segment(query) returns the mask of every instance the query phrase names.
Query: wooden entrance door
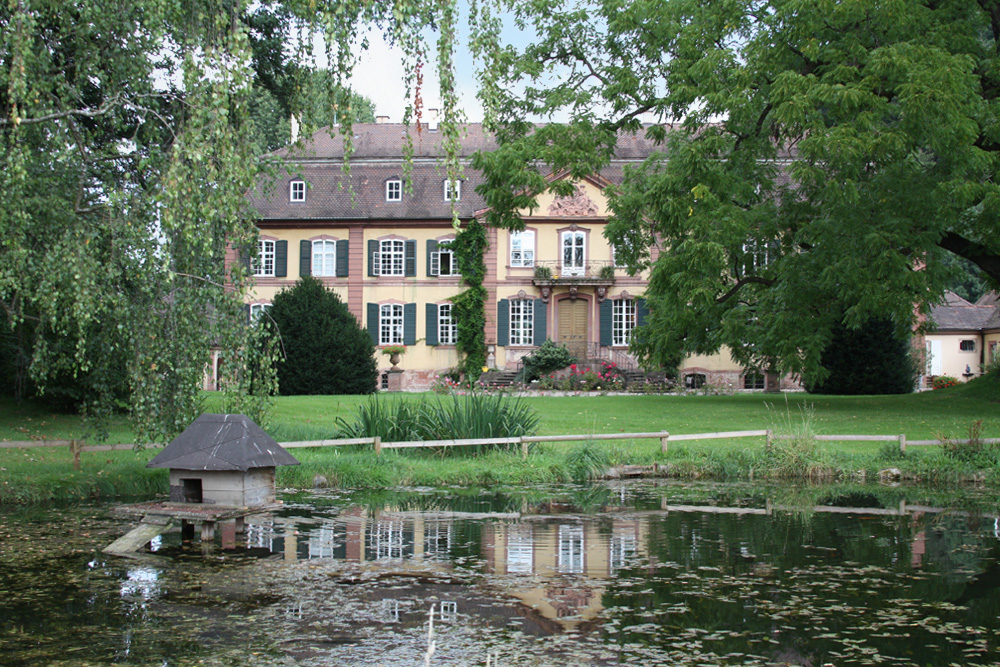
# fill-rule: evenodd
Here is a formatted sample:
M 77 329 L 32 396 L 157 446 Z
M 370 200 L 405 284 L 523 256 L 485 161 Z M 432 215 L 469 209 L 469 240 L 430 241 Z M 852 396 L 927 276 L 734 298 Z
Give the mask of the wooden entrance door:
M 587 349 L 589 314 L 589 302 L 583 299 L 571 299 L 567 298 L 558 302 L 558 342 L 563 344 L 576 356 L 582 361 L 587 358 Z

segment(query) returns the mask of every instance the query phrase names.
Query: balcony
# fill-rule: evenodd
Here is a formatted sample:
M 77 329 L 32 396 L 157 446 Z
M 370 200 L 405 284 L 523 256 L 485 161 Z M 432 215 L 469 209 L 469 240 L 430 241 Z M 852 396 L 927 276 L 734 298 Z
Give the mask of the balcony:
M 579 266 L 567 266 L 558 260 L 536 262 L 532 283 L 541 289 L 543 300 L 547 302 L 553 287 L 568 286 L 571 296 L 575 294 L 581 286 L 594 288 L 599 302 L 605 299 L 608 288 L 615 284 L 615 268 L 613 262 L 606 260 L 600 260 L 585 262 Z

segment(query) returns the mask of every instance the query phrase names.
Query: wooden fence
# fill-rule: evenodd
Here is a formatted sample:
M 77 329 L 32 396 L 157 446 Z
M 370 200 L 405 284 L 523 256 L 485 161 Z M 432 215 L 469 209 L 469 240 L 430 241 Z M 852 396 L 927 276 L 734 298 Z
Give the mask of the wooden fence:
M 372 445 L 377 456 L 385 449 L 419 448 L 426 447 L 432 448 L 462 446 L 520 446 L 522 458 L 527 458 L 529 447 L 532 443 L 616 440 L 659 439 L 662 453 L 667 453 L 670 442 L 751 437 L 766 437 L 766 447 L 770 448 L 775 440 L 792 439 L 799 436 L 772 433 L 771 429 L 670 435 L 667 431 L 632 433 L 548 435 L 495 438 L 419 441 L 383 441 L 378 437 L 285 442 L 279 443 L 285 448 L 300 448 L 357 445 Z M 0 449 L 8 448 L 21 449 L 41 447 L 68 447 L 72 455 L 74 469 L 80 469 L 80 452 L 92 452 L 136 449 L 136 444 L 108 444 L 88 445 L 84 440 L 36 440 L 24 441 L 0 442 Z M 939 440 L 907 440 L 905 434 L 893 435 L 816 435 L 812 438 L 817 441 L 842 442 L 898 442 L 900 451 L 905 453 L 908 446 L 932 446 L 944 444 Z M 1000 444 L 1000 438 L 983 438 L 980 443 L 993 445 Z M 969 444 L 969 439 L 950 441 L 960 444 Z M 145 447 L 161 447 L 164 445 L 154 444 Z

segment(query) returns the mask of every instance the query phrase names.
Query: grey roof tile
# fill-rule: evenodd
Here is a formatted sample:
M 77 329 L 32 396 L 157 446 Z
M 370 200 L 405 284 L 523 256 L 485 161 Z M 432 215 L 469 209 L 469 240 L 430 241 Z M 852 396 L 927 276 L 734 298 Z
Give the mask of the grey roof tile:
M 298 461 L 248 417 L 244 415 L 206 413 L 200 416 L 146 465 L 151 468 L 166 468 L 186 470 L 210 470 L 214 471 L 233 470 L 247 471 L 252 468 L 298 465 Z

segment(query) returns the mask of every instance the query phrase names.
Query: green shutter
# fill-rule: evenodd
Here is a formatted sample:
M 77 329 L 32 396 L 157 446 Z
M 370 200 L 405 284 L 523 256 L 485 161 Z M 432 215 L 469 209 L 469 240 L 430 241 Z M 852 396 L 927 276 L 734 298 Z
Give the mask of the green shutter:
M 439 272 L 438 267 L 434 267 L 434 257 L 438 247 L 438 242 L 435 240 L 427 240 L 427 276 L 430 277 L 437 276 Z
M 541 299 L 535 299 L 533 306 L 534 313 L 533 326 L 533 345 L 538 346 L 543 345 L 547 337 L 546 327 L 547 325 L 546 318 L 547 310 L 546 308 L 547 304 Z
M 253 276 L 252 259 L 254 255 L 249 248 L 243 248 L 238 251 L 238 260 L 248 275 Z
M 416 240 L 407 240 L 405 243 L 405 259 L 404 263 L 405 271 L 405 276 L 410 277 L 416 277 Z
M 439 344 L 438 333 L 438 308 L 437 304 L 429 303 L 425 306 L 425 316 L 426 321 L 425 340 L 427 345 L 432 346 Z
M 280 240 L 275 242 L 275 277 L 287 277 L 287 248 L 288 242 L 285 240 Z
M 510 312 L 508 299 L 502 299 L 498 302 L 497 311 L 497 344 L 501 346 L 507 346 L 509 343 L 509 318 Z
M 302 240 L 300 243 L 300 268 L 299 270 L 300 276 L 307 276 L 311 275 L 312 242 L 308 240 Z
M 599 334 L 601 346 L 610 347 L 613 343 L 613 301 L 610 299 L 606 299 L 599 305 Z
M 404 345 L 416 345 L 416 314 L 417 312 L 416 303 L 404 304 L 403 311 L 403 341 Z
M 636 312 L 637 320 L 636 322 L 637 326 L 641 326 L 645 325 L 649 314 L 649 310 L 646 304 L 646 299 L 642 298 L 636 298 Z
M 368 276 L 375 276 L 374 265 L 374 254 L 379 251 L 379 241 L 375 240 L 368 240 Z
M 367 303 L 367 323 L 369 332 L 375 345 L 379 345 L 379 304 L 375 303 Z
M 349 274 L 349 241 L 345 239 L 336 242 L 336 277 L 347 277 Z

